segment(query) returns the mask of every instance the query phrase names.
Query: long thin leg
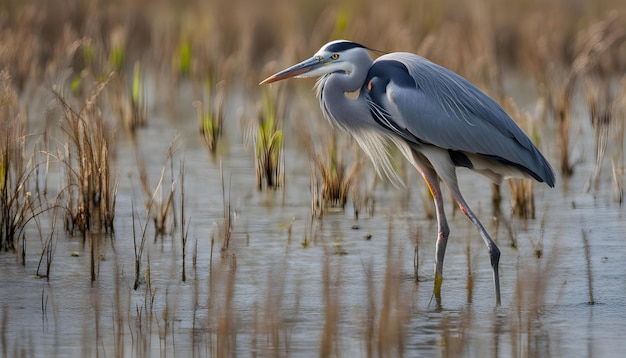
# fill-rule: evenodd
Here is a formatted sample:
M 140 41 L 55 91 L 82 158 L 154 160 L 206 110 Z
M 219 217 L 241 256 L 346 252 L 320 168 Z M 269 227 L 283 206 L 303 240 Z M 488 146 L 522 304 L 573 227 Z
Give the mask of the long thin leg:
M 436 211 L 438 227 L 438 235 L 436 244 L 435 265 L 435 276 L 433 293 L 439 307 L 441 306 L 441 287 L 443 280 L 443 265 L 449 232 L 450 232 L 445 214 L 441 190 L 440 189 L 439 177 L 433 168 L 426 166 L 422 166 L 417 168 L 428 186 L 434 201 Z
M 452 195 L 462 211 L 477 228 L 488 249 L 492 268 L 496 297 L 496 304 L 499 305 L 501 304 L 499 277 L 499 265 L 500 251 L 499 249 L 477 217 L 470 208 L 463 197 L 458 186 L 456 175 L 452 178 L 447 178 L 446 183 L 451 191 Z
M 426 156 L 433 166 L 436 173 L 446 184 L 449 188 L 453 197 L 462 211 L 477 228 L 488 249 L 492 268 L 496 297 L 496 302 L 499 306 L 501 302 L 499 278 L 499 265 L 500 251 L 495 243 L 491 238 L 482 224 L 467 204 L 460 191 L 458 184 L 456 173 L 456 168 L 449 158 L 448 153 L 441 151 L 430 151 Z

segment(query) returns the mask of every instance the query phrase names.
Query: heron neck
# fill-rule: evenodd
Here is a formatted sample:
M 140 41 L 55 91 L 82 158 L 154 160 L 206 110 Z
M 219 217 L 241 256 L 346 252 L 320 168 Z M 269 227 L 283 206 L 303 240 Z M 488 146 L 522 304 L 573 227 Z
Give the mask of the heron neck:
M 332 122 L 338 124 L 345 129 L 352 130 L 365 125 L 365 118 L 369 118 L 367 104 L 362 101 L 348 97 L 346 93 L 354 92 L 360 89 L 363 85 L 372 62 L 371 58 L 369 56 L 362 58 L 360 62 L 354 64 L 353 71 L 348 74 L 344 73 L 333 73 L 322 78 L 319 85 L 320 103 L 325 116 Z

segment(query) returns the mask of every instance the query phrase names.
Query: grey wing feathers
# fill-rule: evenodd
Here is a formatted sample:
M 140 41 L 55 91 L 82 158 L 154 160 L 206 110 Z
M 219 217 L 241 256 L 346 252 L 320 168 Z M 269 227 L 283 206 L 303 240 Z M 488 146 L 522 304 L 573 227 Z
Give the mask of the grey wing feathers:
M 372 68 L 379 62 L 396 61 L 404 64 L 408 75 L 412 76 L 413 82 L 407 82 L 406 78 L 401 80 L 397 70 L 391 71 L 384 96 L 378 96 L 378 107 L 383 107 L 388 115 L 386 121 L 393 120 L 395 128 L 401 128 L 421 142 L 447 149 L 479 154 L 525 170 L 538 180 L 543 181 L 554 187 L 554 175 L 549 164 L 532 142 L 497 103 L 464 78 L 417 55 L 406 53 L 393 53 L 379 58 Z

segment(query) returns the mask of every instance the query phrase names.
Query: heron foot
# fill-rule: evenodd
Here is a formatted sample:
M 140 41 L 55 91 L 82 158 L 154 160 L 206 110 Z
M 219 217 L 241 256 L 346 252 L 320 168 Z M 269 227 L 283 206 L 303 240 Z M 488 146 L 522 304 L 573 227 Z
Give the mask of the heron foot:
M 493 277 L 495 289 L 496 299 L 496 305 L 499 306 L 501 305 L 500 283 L 499 280 L 499 267 L 500 251 L 494 243 L 494 246 L 490 248 L 489 252 L 490 252 L 491 263 L 493 271 Z
M 436 301 L 437 307 L 441 309 L 441 288 L 443 280 L 443 275 L 439 272 L 435 272 L 433 295 Z

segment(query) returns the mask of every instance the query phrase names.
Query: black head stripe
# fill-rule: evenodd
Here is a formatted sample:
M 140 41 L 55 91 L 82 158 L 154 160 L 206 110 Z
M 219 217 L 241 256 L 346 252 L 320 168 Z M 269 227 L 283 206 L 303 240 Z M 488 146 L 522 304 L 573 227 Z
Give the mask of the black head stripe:
M 327 46 L 325 49 L 326 50 L 330 52 L 341 52 L 354 48 L 365 48 L 364 46 L 357 43 L 352 42 L 348 41 L 341 41 Z

